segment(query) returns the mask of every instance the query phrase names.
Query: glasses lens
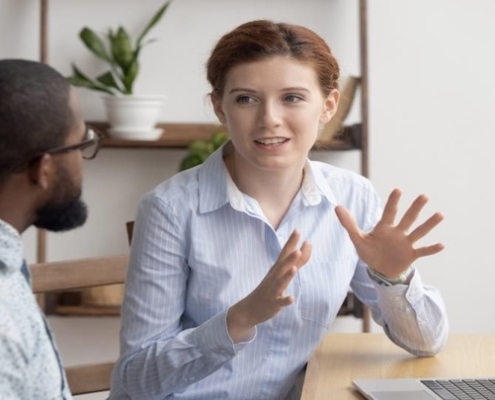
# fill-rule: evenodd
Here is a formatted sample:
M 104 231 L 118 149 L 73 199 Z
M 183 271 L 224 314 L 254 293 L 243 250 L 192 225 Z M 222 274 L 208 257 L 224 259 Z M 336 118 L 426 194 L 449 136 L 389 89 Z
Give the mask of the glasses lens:
M 91 127 L 87 127 L 86 141 L 91 141 L 83 148 L 81 148 L 82 154 L 84 159 L 91 159 L 95 158 L 98 151 L 100 147 L 103 135 Z
M 98 143 L 96 139 L 94 139 L 96 140 L 89 144 L 80 151 L 82 151 L 82 155 L 84 159 L 93 159 L 96 154 L 96 152 L 98 148 Z

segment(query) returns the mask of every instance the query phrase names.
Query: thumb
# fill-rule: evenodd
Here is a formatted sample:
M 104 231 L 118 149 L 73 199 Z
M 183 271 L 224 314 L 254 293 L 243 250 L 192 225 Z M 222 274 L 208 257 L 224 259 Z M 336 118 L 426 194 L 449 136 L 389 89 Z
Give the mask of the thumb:
M 354 218 L 350 212 L 346 208 L 342 206 L 338 206 L 335 208 L 335 212 L 341 224 L 345 228 L 349 235 L 352 241 L 355 245 L 361 238 L 361 233 L 359 228 L 356 223 Z

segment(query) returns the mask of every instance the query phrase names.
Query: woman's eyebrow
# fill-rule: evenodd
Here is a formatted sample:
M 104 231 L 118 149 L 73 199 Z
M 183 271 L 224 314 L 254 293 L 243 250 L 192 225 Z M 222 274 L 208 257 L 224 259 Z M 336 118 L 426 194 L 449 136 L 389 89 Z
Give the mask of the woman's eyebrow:
M 302 91 L 310 93 L 310 90 L 305 87 L 287 87 L 280 90 L 281 92 L 294 91 Z M 256 90 L 245 88 L 240 87 L 238 88 L 234 88 L 229 91 L 229 95 L 230 94 L 238 92 L 241 92 L 256 93 Z

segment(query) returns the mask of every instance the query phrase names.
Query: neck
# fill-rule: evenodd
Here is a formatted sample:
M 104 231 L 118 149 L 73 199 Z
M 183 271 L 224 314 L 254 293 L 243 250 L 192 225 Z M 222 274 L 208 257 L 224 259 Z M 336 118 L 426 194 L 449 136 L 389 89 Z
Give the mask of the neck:
M 240 191 L 257 200 L 262 210 L 274 229 L 278 227 L 283 218 L 287 212 L 302 183 L 304 174 L 304 164 L 294 166 L 290 168 L 269 171 L 257 168 L 245 162 L 234 152 L 225 158 L 225 162 L 228 170 L 234 182 Z
M 33 203 L 33 194 L 22 189 L 24 186 L 17 180 L 11 180 L 0 188 L 0 219 L 1 219 L 16 229 L 21 234 L 33 223 L 36 217 L 35 207 Z
M 11 207 L 0 200 L 0 219 L 7 223 L 13 227 L 21 234 L 32 224 L 26 220 L 22 214 L 22 212 L 18 212 L 16 209 Z

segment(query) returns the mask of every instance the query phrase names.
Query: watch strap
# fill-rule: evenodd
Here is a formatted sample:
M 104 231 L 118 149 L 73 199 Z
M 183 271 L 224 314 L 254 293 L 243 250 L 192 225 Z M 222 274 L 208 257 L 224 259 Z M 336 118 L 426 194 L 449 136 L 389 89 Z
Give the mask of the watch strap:
M 381 285 L 387 286 L 391 286 L 399 284 L 407 284 L 410 278 L 413 271 L 413 267 L 411 266 L 397 277 L 393 278 L 388 277 L 369 267 L 367 269 L 368 274 L 371 279 Z

